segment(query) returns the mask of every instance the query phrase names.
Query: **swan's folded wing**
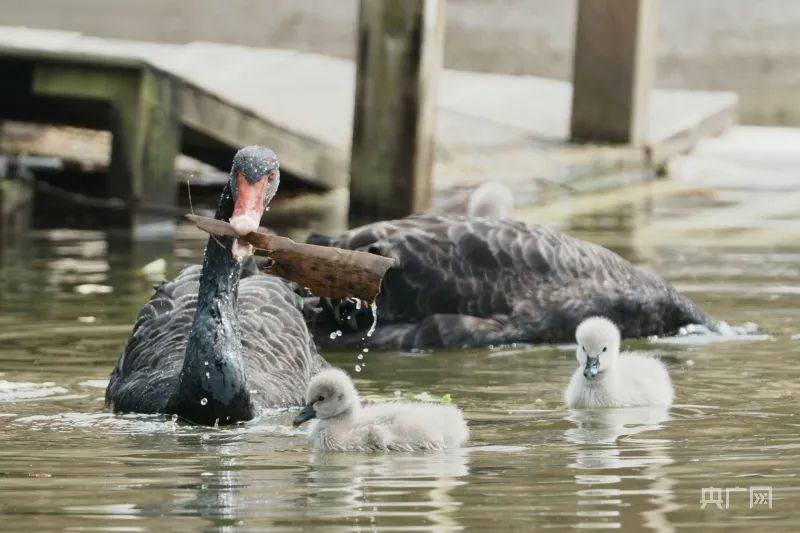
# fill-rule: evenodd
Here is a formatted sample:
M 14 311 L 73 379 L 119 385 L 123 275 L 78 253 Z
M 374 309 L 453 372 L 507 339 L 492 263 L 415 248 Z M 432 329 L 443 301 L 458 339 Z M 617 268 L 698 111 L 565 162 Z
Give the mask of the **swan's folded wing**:
M 131 334 L 113 371 L 106 392 L 106 401 L 116 412 L 161 413 L 175 388 L 183 358 L 175 355 L 185 353 L 189 331 L 195 314 L 201 267 L 194 265 L 186 268 L 174 279 L 160 284 L 151 298 L 140 311 Z
M 540 226 L 510 220 L 433 216 L 415 216 L 394 221 L 380 222 L 352 230 L 330 243 L 335 246 L 366 251 L 395 258 L 400 266 L 388 272 L 381 295 L 381 319 L 390 322 L 414 322 L 434 314 L 460 314 L 481 317 L 511 314 L 521 299 L 535 306 L 549 307 L 552 303 L 554 291 L 567 289 L 577 296 L 587 296 L 587 292 L 632 286 L 643 273 L 611 251 Z
M 250 388 L 269 397 L 257 399 L 260 404 L 278 406 L 300 405 L 304 403 L 304 393 L 311 377 L 328 364 L 317 352 L 303 315 L 304 299 L 295 292 L 292 283 L 273 276 L 261 274 L 247 277 L 239 283 L 239 315 L 243 352 Z
M 545 227 L 509 220 L 422 215 L 372 224 L 354 229 L 326 242 L 332 245 L 374 253 L 393 258 L 398 266 L 388 271 L 378 301 L 379 327 L 391 328 L 393 324 L 419 324 L 428 317 L 442 315 L 464 315 L 478 318 L 509 317 L 509 322 L 499 337 L 500 342 L 562 342 L 570 340 L 578 323 L 587 316 L 604 315 L 619 323 L 626 338 L 669 333 L 688 323 L 714 324 L 696 305 L 659 277 L 639 269 L 612 251 Z M 334 316 L 334 320 L 320 320 L 315 326 L 320 341 L 333 324 L 344 331 L 352 326 L 340 316 Z M 357 315 L 355 322 L 361 330 L 366 321 Z M 481 344 L 485 341 L 475 337 L 464 344 Z

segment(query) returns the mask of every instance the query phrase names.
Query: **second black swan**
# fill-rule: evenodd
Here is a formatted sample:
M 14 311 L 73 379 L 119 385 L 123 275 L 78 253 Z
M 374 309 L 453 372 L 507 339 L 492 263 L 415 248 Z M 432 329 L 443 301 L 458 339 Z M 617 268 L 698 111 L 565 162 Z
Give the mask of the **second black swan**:
M 572 342 L 575 329 L 583 319 L 600 314 L 619 324 L 625 338 L 672 334 L 687 324 L 699 324 L 715 329 L 715 322 L 662 278 L 638 268 L 610 250 L 543 227 L 506 219 L 424 215 L 370 224 L 349 231 L 337 237 L 310 236 L 311 243 L 365 251 L 396 259 L 396 266 L 387 272 L 377 302 L 377 328 L 368 339 L 364 333 L 372 326 L 371 308 L 346 301 L 324 301 L 324 309 L 312 327 L 319 344 L 344 346 L 364 344 L 380 348 L 423 349 L 439 347 L 463 347 L 507 344 Z M 341 335 L 329 335 L 337 329 Z

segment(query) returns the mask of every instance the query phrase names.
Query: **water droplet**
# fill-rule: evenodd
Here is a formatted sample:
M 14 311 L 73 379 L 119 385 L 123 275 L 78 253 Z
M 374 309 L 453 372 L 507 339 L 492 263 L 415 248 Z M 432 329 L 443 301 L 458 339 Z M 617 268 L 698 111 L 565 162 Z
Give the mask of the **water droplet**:
M 366 337 L 371 337 L 375 330 L 377 326 L 377 304 L 374 302 L 370 305 L 373 316 L 373 321 L 371 326 L 366 335 Z
M 337 337 L 341 337 L 342 336 L 342 332 L 341 330 L 337 330 L 335 333 Z
M 210 373 L 208 372 L 206 372 L 205 375 L 207 379 L 210 379 Z
M 362 349 L 363 354 L 364 353 L 368 353 L 369 352 L 369 348 L 366 348 L 366 347 Z
M 207 361 L 204 362 L 205 366 L 208 366 L 209 364 L 209 362 Z
M 355 371 L 357 372 L 361 372 L 362 367 L 360 367 L 362 366 L 357 364 L 356 366 L 355 364 Z
M 363 360 L 364 356 L 364 354 L 359 354 L 357 357 L 358 360 Z
M 178 420 L 178 416 L 177 414 L 173 414 L 171 417 L 172 421 L 175 422 Z
M 337 338 L 337 336 L 336 332 L 331 332 L 329 336 L 329 338 L 333 340 L 333 339 Z
M 200 404 L 203 406 L 207 405 L 208 401 L 208 399 L 204 397 L 200 400 Z

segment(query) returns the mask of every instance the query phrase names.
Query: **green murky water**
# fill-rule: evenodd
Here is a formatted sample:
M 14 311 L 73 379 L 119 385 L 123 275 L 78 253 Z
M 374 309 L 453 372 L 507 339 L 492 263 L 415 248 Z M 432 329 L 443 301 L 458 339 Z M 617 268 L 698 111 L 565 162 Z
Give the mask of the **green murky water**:
M 0 252 L 0 513 L 3 529 L 41 531 L 50 529 L 131 531 L 181 529 L 236 530 L 322 528 L 345 531 L 448 530 L 512 530 L 589 528 L 666 531 L 691 530 L 792 531 L 800 519 L 800 419 L 797 415 L 800 395 L 800 341 L 791 337 L 800 333 L 800 249 L 740 249 L 721 252 L 700 249 L 617 246 L 624 254 L 665 274 L 716 316 L 735 324 L 757 322 L 759 334 L 722 342 L 700 337 L 627 344 L 627 348 L 659 352 L 667 361 L 677 389 L 677 405 L 668 410 L 569 411 L 561 405 L 561 393 L 576 363 L 569 347 L 523 347 L 423 354 L 370 353 L 356 383 L 365 396 L 391 396 L 396 391 L 450 395 L 469 418 L 473 438 L 466 449 L 430 454 L 318 454 L 307 451 L 304 432 L 291 428 L 291 413 L 278 413 L 235 429 L 191 428 L 155 417 L 111 415 L 102 408 L 105 381 L 141 304 L 150 294 L 151 279 L 131 267 L 131 255 L 141 259 L 144 253 L 110 247 L 101 233 L 40 232 Z M 198 256 L 203 241 L 183 238 L 170 253 L 167 273 Z M 330 354 L 331 362 L 354 371 L 356 353 Z M 771 489 L 772 509 L 761 497 Z

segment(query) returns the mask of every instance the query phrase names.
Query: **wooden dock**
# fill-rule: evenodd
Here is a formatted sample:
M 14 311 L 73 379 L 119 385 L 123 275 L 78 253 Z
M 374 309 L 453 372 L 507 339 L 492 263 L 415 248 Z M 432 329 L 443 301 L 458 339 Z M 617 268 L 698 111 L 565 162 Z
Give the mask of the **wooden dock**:
M 158 167 L 143 170 L 158 175 L 108 188 L 124 197 L 171 202 L 175 193 L 170 155 L 180 152 L 225 170 L 235 148 L 259 142 L 275 149 L 288 179 L 325 189 L 348 186 L 356 74 L 353 62 L 314 54 L 197 42 L 185 45 L 176 45 L 95 38 L 77 33 L 0 26 L 0 118 L 107 129 L 118 132 L 112 150 L 122 154 L 120 176 L 136 176 L 149 151 L 159 150 L 167 155 Z M 699 138 L 717 133 L 736 121 L 737 96 L 731 93 L 692 91 L 654 90 L 650 96 L 644 141 L 640 146 L 579 144 L 569 143 L 572 91 L 570 83 L 527 76 L 494 75 L 444 70 L 439 75 L 432 184 L 443 204 L 448 195 L 440 193 L 494 179 L 517 185 L 524 204 L 526 191 L 534 192 L 536 180 L 558 183 L 664 164 L 670 156 L 689 149 Z M 121 132 L 130 124 L 139 125 L 128 138 Z

